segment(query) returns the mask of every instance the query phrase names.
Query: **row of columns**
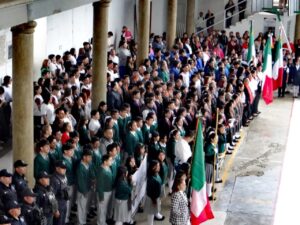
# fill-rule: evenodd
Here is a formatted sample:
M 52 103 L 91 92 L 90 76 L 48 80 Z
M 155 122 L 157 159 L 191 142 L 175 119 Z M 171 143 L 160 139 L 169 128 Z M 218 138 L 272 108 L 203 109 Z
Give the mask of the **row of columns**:
M 33 174 L 34 145 L 33 130 L 33 61 L 33 35 L 36 22 L 32 21 L 11 28 L 12 33 L 13 79 L 14 77 L 13 86 L 12 121 L 12 127 L 13 133 L 12 137 L 13 151 L 13 160 L 21 159 L 29 163 L 27 170 L 27 177 L 30 185 L 34 185 Z M 107 89 L 106 84 L 107 50 L 108 17 L 109 11 L 109 7 L 111 0 L 101 0 L 93 4 L 94 17 L 93 20 L 93 60 L 92 64 L 93 70 L 92 99 L 92 108 L 97 109 L 99 101 L 106 101 L 106 93 Z M 137 62 L 142 63 L 145 58 L 148 58 L 148 51 L 150 28 L 150 0 L 139 0 L 138 37 L 138 45 Z M 167 37 L 168 49 L 172 48 L 176 35 L 177 7 L 177 0 L 168 0 L 167 31 Z M 189 35 L 194 32 L 194 16 L 195 0 L 188 0 L 187 27 L 187 31 Z

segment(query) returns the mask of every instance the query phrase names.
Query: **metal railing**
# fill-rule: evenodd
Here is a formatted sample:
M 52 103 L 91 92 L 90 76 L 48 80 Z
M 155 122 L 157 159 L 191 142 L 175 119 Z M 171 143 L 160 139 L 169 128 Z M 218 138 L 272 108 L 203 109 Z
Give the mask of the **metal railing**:
M 200 34 L 198 33 L 204 32 L 218 24 L 226 22 L 226 20 L 233 17 L 237 15 L 239 15 L 240 12 L 242 12 L 246 11 L 248 9 L 243 9 L 245 10 L 242 10 L 239 12 L 234 14 L 230 17 L 228 17 L 217 22 L 212 25 L 202 29 L 199 31 L 195 32 L 195 34 Z
M 226 11 L 239 6 L 241 4 L 246 2 L 247 4 L 248 0 L 245 0 L 243 1 L 237 3 L 239 4 L 235 5 L 234 3 L 234 5 L 230 7 L 225 10 L 225 6 L 224 5 L 224 10 L 222 10 L 215 14 L 214 15 L 215 18 L 219 16 L 220 14 L 223 18 Z M 211 19 L 209 18 L 205 19 L 201 20 L 203 21 L 198 21 L 195 25 L 197 28 L 197 24 L 199 26 L 203 24 L 206 24 L 207 20 Z M 253 0 L 249 1 L 252 2 L 252 1 Z M 248 7 L 249 6 L 245 7 L 248 8 Z

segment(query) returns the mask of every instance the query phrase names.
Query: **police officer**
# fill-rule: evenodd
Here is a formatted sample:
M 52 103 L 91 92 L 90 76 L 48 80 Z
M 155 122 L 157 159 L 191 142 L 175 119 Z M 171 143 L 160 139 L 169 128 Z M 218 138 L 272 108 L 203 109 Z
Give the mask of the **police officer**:
M 12 174 L 10 173 L 5 169 L 4 169 L 0 171 L 0 211 L 4 211 L 5 209 L 4 205 L 5 205 L 7 201 L 17 201 L 17 195 L 14 185 L 10 184 L 12 183 Z
M 5 215 L 1 215 L 0 218 L 0 225 L 11 225 L 12 220 Z
M 51 186 L 50 185 L 50 177 L 47 172 L 44 171 L 39 174 L 37 178 L 37 182 L 34 188 L 34 192 L 37 194 L 36 201 L 37 205 L 43 210 L 43 213 L 46 218 L 47 222 L 47 225 L 52 225 L 53 223 L 53 216 L 57 218 L 59 217 L 58 204 L 55 195 Z
M 55 225 L 63 225 L 65 224 L 67 209 L 67 204 L 69 200 L 68 191 L 67 180 L 66 173 L 66 169 L 67 167 L 64 161 L 60 160 L 55 163 L 55 172 L 51 178 L 51 186 L 58 202 L 58 208 L 60 215 L 58 218 L 54 218 L 53 223 Z
M 31 224 L 27 224 L 23 216 L 21 216 L 21 207 L 19 203 L 17 201 L 13 200 L 14 201 L 8 201 L 10 202 L 6 203 L 6 208 L 8 217 L 12 220 L 11 225 L 29 225 Z
M 22 192 L 21 194 L 22 198 L 22 203 L 21 213 L 25 220 L 27 224 L 34 225 L 47 225 L 47 221 L 45 216 L 43 214 L 43 210 L 36 205 L 35 200 L 36 202 L 36 197 L 37 195 L 29 188 L 25 188 Z
M 23 191 L 24 189 L 28 188 L 28 182 L 25 176 L 27 166 L 29 165 L 22 160 L 18 160 L 14 162 L 14 167 L 15 171 L 12 178 L 12 183 L 15 187 L 18 197 L 19 200 L 21 200 L 21 196 L 20 195 Z

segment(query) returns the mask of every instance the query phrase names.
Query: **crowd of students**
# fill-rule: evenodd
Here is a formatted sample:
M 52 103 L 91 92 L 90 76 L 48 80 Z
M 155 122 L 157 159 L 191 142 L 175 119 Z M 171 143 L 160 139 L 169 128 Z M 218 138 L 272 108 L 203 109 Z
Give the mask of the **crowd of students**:
M 107 77 L 107 101 L 102 101 L 96 109 L 91 108 L 91 89 L 93 76 L 91 64 L 92 60 L 92 43 L 85 42 L 78 52 L 73 48 L 61 55 L 51 55 L 42 63 L 41 76 L 34 84 L 34 137 L 36 145 L 34 164 L 34 176 L 36 183 L 33 191 L 29 188 L 25 177 L 26 167 L 31 162 L 15 161 L 13 175 L 5 169 L 0 171 L 0 206 L 1 214 L 0 221 L 7 219 L 7 224 L 45 224 L 50 225 L 74 224 L 76 220 L 81 225 L 89 223 L 97 216 L 97 225 L 109 223 L 122 224 L 135 224 L 131 208 L 132 191 L 136 187 L 131 178 L 147 156 L 148 165 L 146 194 L 139 206 L 139 211 L 147 213 L 148 224 L 152 225 L 154 220 L 164 220 L 161 210 L 161 200 L 168 195 L 172 195 L 170 222 L 174 225 L 183 225 L 189 223 L 188 201 L 191 157 L 197 121 L 200 120 L 203 124 L 206 177 L 208 198 L 212 200 L 213 185 L 214 158 L 216 154 L 219 163 L 225 154 L 231 154 L 240 137 L 241 127 L 247 127 L 252 120 L 260 114 L 258 107 L 261 94 L 262 76 L 262 66 L 261 59 L 257 64 L 245 62 L 249 37 L 247 31 L 243 36 L 213 31 L 206 36 L 202 33 L 189 37 L 185 34 L 176 40 L 172 49 L 166 50 L 165 36 L 151 35 L 149 46 L 149 57 L 141 64 L 136 63 L 136 43 L 127 27 L 123 27 L 121 40 L 117 52 L 112 45 L 112 40 L 108 42 L 107 74 L 100 74 Z M 11 78 L 7 75 L 0 90 L 0 106 L 3 113 L 9 118 L 9 104 L 12 100 L 11 91 Z M 256 40 L 257 56 L 261 55 L 265 43 L 263 33 Z M 292 54 L 285 52 L 285 70 L 292 62 Z M 7 138 L 10 120 L 4 119 L 5 129 L 1 137 Z M 112 31 L 108 33 L 109 40 L 113 37 Z M 217 175 L 216 182 L 223 182 Z

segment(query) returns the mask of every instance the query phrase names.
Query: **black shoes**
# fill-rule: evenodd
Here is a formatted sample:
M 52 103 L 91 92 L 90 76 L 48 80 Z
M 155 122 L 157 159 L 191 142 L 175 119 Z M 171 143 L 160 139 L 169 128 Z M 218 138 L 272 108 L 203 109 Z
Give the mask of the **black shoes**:
M 209 201 L 215 201 L 216 199 L 216 197 L 213 198 L 213 196 L 211 196 L 207 199 L 209 199 Z
M 159 221 L 163 221 L 165 218 L 165 216 L 163 216 L 160 218 L 159 218 L 155 216 L 154 219 L 154 220 Z

